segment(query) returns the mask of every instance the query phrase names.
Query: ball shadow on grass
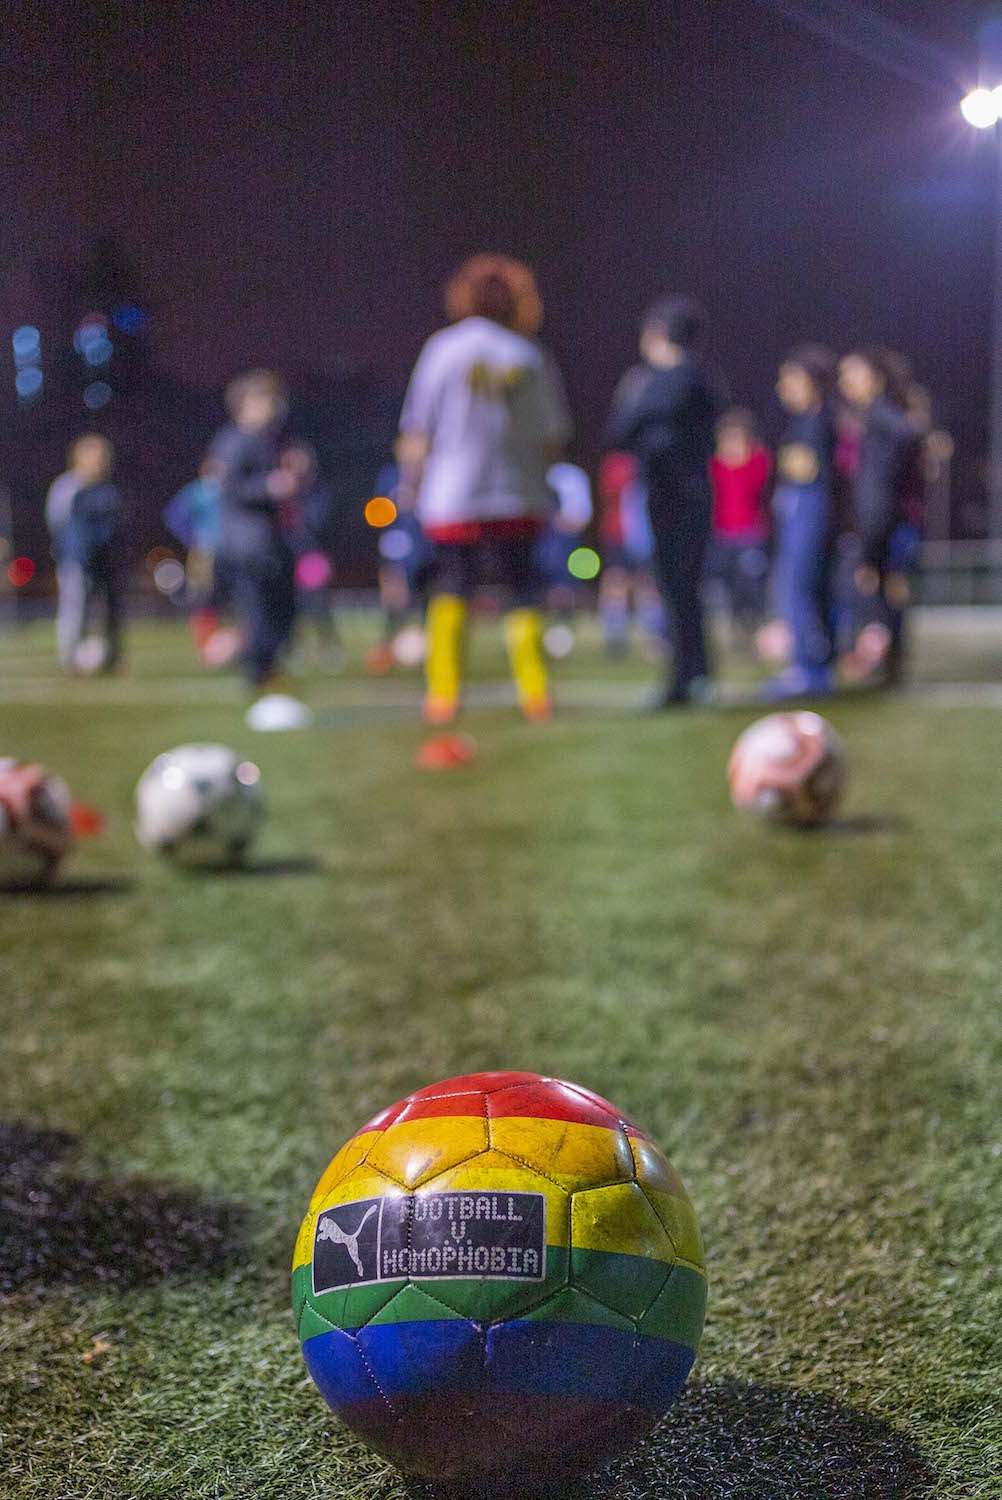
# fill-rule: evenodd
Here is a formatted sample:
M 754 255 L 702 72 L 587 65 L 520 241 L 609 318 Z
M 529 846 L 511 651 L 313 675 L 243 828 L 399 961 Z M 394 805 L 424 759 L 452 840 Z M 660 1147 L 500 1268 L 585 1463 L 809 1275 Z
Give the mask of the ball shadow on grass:
M 0 896 L 28 896 L 36 899 L 51 900 L 123 895 L 133 891 L 136 882 L 127 878 L 106 878 L 79 876 L 73 878 L 56 880 L 52 882 L 38 881 L 34 882 L 0 881 Z
M 691 1383 L 665 1421 L 636 1450 L 586 1478 L 545 1491 L 546 1500 L 719 1500 L 918 1500 L 933 1493 L 938 1475 L 902 1433 L 883 1421 L 819 1394 L 731 1380 L 718 1384 Z M 405 1489 L 411 1500 L 457 1500 L 456 1495 L 415 1481 Z M 494 1500 L 530 1493 L 518 1486 L 492 1495 Z
M 254 859 L 250 857 L 246 860 L 228 865 L 188 871 L 186 873 L 193 876 L 213 875 L 231 878 L 279 878 L 312 875 L 323 873 L 325 869 L 323 862 L 315 856 L 288 856 L 263 859 Z
M 911 830 L 911 825 L 902 817 L 892 814 L 860 814 L 851 816 L 838 816 L 823 824 L 810 825 L 802 831 L 810 833 L 820 833 L 837 836 L 866 836 L 884 833 L 893 834 L 906 833 Z
M 75 1137 L 63 1132 L 35 1129 L 16 1123 L 0 1122 L 0 1294 L 41 1295 L 59 1287 L 96 1283 L 124 1291 L 167 1279 L 219 1275 L 244 1253 L 246 1213 L 238 1204 L 208 1200 L 189 1189 L 147 1179 L 82 1178 L 64 1169 L 63 1161 L 75 1151 Z

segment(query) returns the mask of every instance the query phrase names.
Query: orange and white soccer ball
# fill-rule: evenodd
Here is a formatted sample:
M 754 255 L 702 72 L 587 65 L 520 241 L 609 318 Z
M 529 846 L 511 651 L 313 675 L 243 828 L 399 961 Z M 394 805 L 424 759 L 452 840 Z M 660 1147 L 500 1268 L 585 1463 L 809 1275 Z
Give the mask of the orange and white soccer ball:
M 74 840 L 71 798 L 66 784 L 39 765 L 0 757 L 0 881 L 15 884 L 37 884 L 53 879 Z
M 742 733 L 732 751 L 727 772 L 734 806 L 763 816 L 800 825 L 816 825 L 832 819 L 842 799 L 846 777 L 846 758 L 843 742 L 823 717 L 811 711 L 774 713 L 756 722 Z

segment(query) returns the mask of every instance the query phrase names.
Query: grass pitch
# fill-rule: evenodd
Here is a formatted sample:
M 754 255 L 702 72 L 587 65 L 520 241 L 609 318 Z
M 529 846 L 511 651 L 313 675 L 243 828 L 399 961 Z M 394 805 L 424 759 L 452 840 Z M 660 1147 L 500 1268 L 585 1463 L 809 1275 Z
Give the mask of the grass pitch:
M 487 690 L 464 724 L 481 744 L 477 765 L 440 776 L 415 769 L 417 679 L 372 683 L 356 672 L 305 677 L 318 726 L 300 734 L 256 737 L 245 729 L 239 684 L 201 675 L 178 628 L 134 628 L 128 677 L 65 685 L 52 668 L 48 630 L 0 636 L 0 752 L 46 760 L 111 817 L 106 837 L 79 849 L 53 894 L 0 895 L 0 1491 L 7 1500 L 424 1497 L 341 1431 L 305 1375 L 289 1311 L 288 1270 L 295 1231 L 317 1176 L 357 1123 L 409 1089 L 463 1070 L 513 1066 L 570 1077 L 609 1096 L 660 1139 L 690 1190 L 704 1229 L 711 1281 L 707 1328 L 691 1388 L 644 1448 L 569 1493 L 635 1499 L 1002 1496 L 1002 836 L 1002 625 L 989 614 L 962 629 L 928 616 L 920 633 L 916 694 L 840 700 L 826 712 L 850 745 L 853 781 L 841 824 L 807 836 L 764 828 L 728 808 L 725 757 L 751 709 L 644 719 L 631 709 L 643 668 L 608 669 L 590 636 L 558 674 L 570 707 L 547 727 L 526 727 Z M 245 874 L 185 876 L 139 851 L 130 827 L 132 786 L 159 750 L 190 739 L 222 739 L 260 762 L 271 813 L 252 867 Z M 488 682 L 504 675 L 497 634 L 481 629 L 475 671 Z M 350 627 L 349 661 L 357 663 L 371 620 Z

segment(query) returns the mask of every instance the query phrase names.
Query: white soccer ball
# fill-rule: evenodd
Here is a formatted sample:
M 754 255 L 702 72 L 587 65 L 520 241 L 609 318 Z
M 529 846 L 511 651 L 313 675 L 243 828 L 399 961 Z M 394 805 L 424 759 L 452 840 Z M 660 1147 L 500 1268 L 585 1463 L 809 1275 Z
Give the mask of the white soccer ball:
M 396 662 L 405 667 L 416 667 L 424 661 L 426 653 L 426 638 L 424 630 L 419 625 L 410 625 L 402 628 L 393 639 L 392 648 Z
M 70 794 L 65 783 L 38 765 L 4 758 L 0 762 L 0 882 L 14 885 L 43 883 L 53 879 L 74 841 Z
M 245 855 L 257 832 L 265 808 L 258 767 L 221 745 L 186 745 L 160 755 L 141 777 L 136 793 L 138 838 L 145 847 L 161 852 L 189 865 L 218 866 L 237 863 Z
M 831 820 L 840 805 L 846 781 L 846 753 L 842 741 L 828 722 L 813 711 L 772 713 L 748 727 L 736 741 L 727 770 L 734 806 L 766 817 L 801 825 L 817 825 Z
M 108 661 L 108 648 L 106 642 L 99 637 L 87 637 L 78 644 L 74 653 L 74 666 L 77 672 L 89 676 L 95 675 L 104 669 Z

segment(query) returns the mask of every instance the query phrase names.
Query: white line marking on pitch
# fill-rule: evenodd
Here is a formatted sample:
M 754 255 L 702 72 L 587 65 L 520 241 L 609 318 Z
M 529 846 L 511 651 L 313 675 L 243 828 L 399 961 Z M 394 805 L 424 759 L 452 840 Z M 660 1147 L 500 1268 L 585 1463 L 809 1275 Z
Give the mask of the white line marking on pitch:
M 244 688 L 237 681 L 197 679 L 102 681 L 85 684 L 52 680 L 0 681 L 0 703 L 8 706 L 76 708 L 84 709 L 144 707 L 240 707 L 248 701 Z M 652 683 L 573 680 L 556 683 L 557 707 L 630 711 L 642 709 L 654 691 Z M 319 713 L 370 709 L 419 710 L 420 688 L 386 684 L 381 686 L 358 683 L 330 693 L 307 689 L 306 696 Z M 977 708 L 1002 709 L 1002 682 L 958 682 L 954 683 L 916 683 L 903 690 L 902 700 L 937 708 Z M 509 683 L 499 682 L 471 684 L 465 697 L 470 708 L 503 708 L 515 705 L 514 691 Z M 724 707 L 768 708 L 754 700 L 752 687 L 724 686 L 721 700 Z M 830 701 L 844 703 L 870 701 L 868 695 L 849 693 Z M 891 695 L 878 701 L 894 702 Z

